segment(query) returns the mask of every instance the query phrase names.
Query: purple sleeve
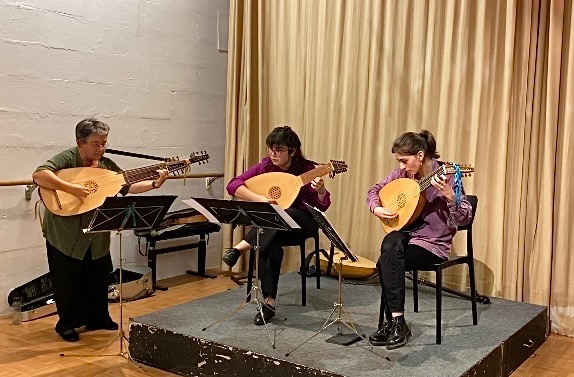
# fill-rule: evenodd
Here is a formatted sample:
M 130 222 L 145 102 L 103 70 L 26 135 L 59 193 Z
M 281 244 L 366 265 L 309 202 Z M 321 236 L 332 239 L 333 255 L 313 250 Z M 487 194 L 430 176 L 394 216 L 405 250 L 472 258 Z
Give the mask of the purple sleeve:
M 463 226 L 469 223 L 472 219 L 472 207 L 470 203 L 466 200 L 464 187 L 462 187 L 462 192 L 461 203 L 459 207 L 453 202 L 447 202 L 447 206 L 453 221 L 457 226 Z M 454 176 L 450 175 L 448 178 L 448 184 L 452 187 L 454 192 L 455 181 Z
M 227 184 L 226 188 L 229 195 L 234 196 L 236 191 L 240 186 L 244 185 L 246 180 L 253 177 L 265 172 L 265 164 L 266 166 L 265 159 L 257 164 L 252 166 L 243 173 L 242 174 L 231 179 L 229 183 Z
M 317 191 L 311 189 L 310 184 L 304 186 L 301 190 L 303 190 L 301 194 L 304 201 L 310 205 L 324 212 L 329 208 L 331 204 L 330 193 L 327 189 L 323 201 L 320 201 L 318 195 Z
M 368 190 L 367 197 L 367 203 L 369 208 L 372 213 L 376 207 L 381 206 L 379 195 L 380 190 L 388 183 L 403 176 L 401 173 L 402 172 L 400 168 L 397 168 L 391 172 L 388 176 L 378 183 L 374 185 Z
M 461 199 L 461 203 L 458 207 L 454 202 L 447 204 L 451 215 L 454 222 L 457 226 L 462 226 L 468 224 L 472 219 L 472 206 L 464 197 Z
M 302 187 L 299 196 L 300 200 L 322 211 L 326 211 L 329 207 L 331 203 L 330 193 L 325 187 L 326 191 L 323 201 L 319 201 L 318 192 L 311 188 L 311 182 Z M 313 170 L 318 164 L 312 161 L 307 160 L 303 171 L 307 172 Z

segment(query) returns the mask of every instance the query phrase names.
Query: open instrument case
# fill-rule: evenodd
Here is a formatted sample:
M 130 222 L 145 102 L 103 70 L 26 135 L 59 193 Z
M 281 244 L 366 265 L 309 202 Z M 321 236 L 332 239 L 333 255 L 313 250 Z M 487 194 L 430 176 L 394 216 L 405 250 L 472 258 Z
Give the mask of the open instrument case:
M 49 273 L 47 273 L 25 284 L 10 291 L 7 298 L 9 306 L 12 306 L 15 297 L 20 297 L 22 304 L 21 310 L 22 314 L 22 321 L 28 321 L 49 315 L 50 315 L 56 312 L 55 299 L 54 301 Z

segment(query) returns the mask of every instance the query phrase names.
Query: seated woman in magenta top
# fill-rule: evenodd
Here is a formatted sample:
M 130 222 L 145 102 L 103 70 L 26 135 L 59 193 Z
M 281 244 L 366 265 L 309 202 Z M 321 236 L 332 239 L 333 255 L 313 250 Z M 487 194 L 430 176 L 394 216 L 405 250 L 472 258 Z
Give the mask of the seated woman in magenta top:
M 418 270 L 433 264 L 439 263 L 447 259 L 451 249 L 453 238 L 459 226 L 468 224 L 472 217 L 472 207 L 463 194 L 462 182 L 457 178 L 457 195 L 453 189 L 456 180 L 451 176 L 440 175 L 432 178 L 430 187 L 425 191 L 426 195 L 424 206 L 417 220 L 405 229 L 388 233 L 383 240 L 377 266 L 379 281 L 382 288 L 378 329 L 368 340 L 374 345 L 386 345 L 388 350 L 404 346 L 412 334 L 404 318 L 405 290 L 405 271 Z M 436 141 L 430 132 L 424 130 L 419 133 L 407 132 L 394 141 L 392 149 L 399 166 L 380 182 L 371 187 L 367 196 L 367 203 L 372 213 L 381 219 L 394 219 L 397 215 L 382 205 L 378 194 L 387 183 L 399 178 L 410 178 L 419 180 L 439 168 L 440 164 L 436 159 L 440 157 L 436 150 Z
M 330 194 L 325 188 L 323 179 L 319 177 L 301 188 L 296 200 L 286 211 L 297 223 L 302 228 L 286 232 L 271 229 L 267 229 L 260 235 L 259 276 L 261 283 L 261 291 L 264 298 L 263 315 L 258 312 L 253 322 L 257 325 L 263 325 L 271 320 L 275 313 L 275 303 L 283 254 L 282 246 L 296 245 L 315 234 L 318 230 L 318 225 L 311 214 L 305 207 L 304 202 L 325 212 L 330 205 Z M 288 126 L 276 127 L 268 136 L 266 142 L 268 157 L 263 158 L 261 162 L 251 167 L 242 174 L 232 179 L 227 186 L 228 193 L 242 200 L 273 203 L 273 199 L 269 199 L 248 189 L 244 184 L 248 179 L 261 174 L 271 172 L 282 172 L 295 175 L 299 175 L 315 168 L 315 163 L 304 158 L 301 149 L 301 143 L 296 133 Z M 227 251 L 222 259 L 228 266 L 233 267 L 243 251 L 250 250 L 256 243 L 256 230 L 252 229 L 235 247 Z

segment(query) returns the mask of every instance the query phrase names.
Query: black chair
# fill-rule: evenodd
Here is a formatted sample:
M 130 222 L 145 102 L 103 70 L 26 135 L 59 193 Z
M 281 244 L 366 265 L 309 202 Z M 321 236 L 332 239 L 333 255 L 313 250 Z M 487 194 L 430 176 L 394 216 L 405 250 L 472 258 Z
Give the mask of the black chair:
M 306 253 L 306 248 L 305 241 L 304 241 L 298 245 L 285 245 L 288 246 L 299 246 L 300 250 L 300 269 L 302 292 L 302 306 L 306 306 L 306 280 L 307 276 Z M 311 237 L 309 237 L 314 239 L 314 250 L 312 253 L 315 257 L 316 283 L 317 289 L 320 289 L 320 279 L 321 275 L 319 253 L 320 246 L 319 245 L 319 234 L 318 231 Z M 252 281 L 254 266 L 254 256 L 255 254 L 252 249 L 250 252 L 248 272 L 247 293 L 248 294 L 247 301 L 251 300 L 250 294 L 252 287 Z
M 472 206 L 472 219 L 470 223 L 464 226 L 458 227 L 458 231 L 467 231 L 467 255 L 463 256 L 453 256 L 446 261 L 438 264 L 431 265 L 427 268 L 421 270 L 424 271 L 434 271 L 436 274 L 436 344 L 441 344 L 441 323 L 442 301 L 442 291 L 444 290 L 462 297 L 469 298 L 472 304 L 472 309 L 473 325 L 477 325 L 478 321 L 477 312 L 477 299 L 473 252 L 473 247 L 472 228 L 478 200 L 476 196 L 467 195 L 466 198 Z M 469 269 L 470 291 L 470 296 L 464 293 L 442 288 L 442 272 L 445 268 L 466 263 Z M 414 312 L 418 312 L 418 271 L 413 269 L 413 292 Z

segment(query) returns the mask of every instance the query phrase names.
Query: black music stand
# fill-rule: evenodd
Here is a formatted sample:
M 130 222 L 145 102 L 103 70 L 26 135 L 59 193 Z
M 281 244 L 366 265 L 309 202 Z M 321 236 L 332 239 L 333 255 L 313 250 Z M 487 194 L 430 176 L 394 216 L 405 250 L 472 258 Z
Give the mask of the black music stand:
M 88 227 L 84 229 L 84 233 L 108 232 L 116 231 L 119 236 L 119 255 L 120 259 L 119 268 L 119 294 L 120 316 L 119 327 L 117 336 L 110 345 L 119 337 L 120 341 L 120 352 L 116 354 L 90 355 L 68 355 L 71 356 L 124 356 L 123 346 L 123 342 L 128 340 L 123 330 L 123 315 L 122 288 L 123 284 L 122 273 L 122 230 L 138 230 L 151 229 L 155 227 L 161 222 L 171 205 L 177 197 L 173 195 L 157 196 L 145 196 L 140 196 L 112 197 L 107 197 L 102 205 L 96 209 Z
M 334 307 L 321 329 L 285 355 L 288 356 L 307 342 L 332 325 L 341 323 L 354 332 L 350 334 L 344 334 L 340 332 L 340 328 L 338 325 L 338 334 L 326 340 L 327 342 L 342 345 L 350 345 L 362 339 L 370 343 L 364 334 L 359 334 L 352 321 L 345 321 L 342 317 L 343 312 L 347 317 L 351 318 L 347 311 L 343 308 L 342 299 L 342 278 L 343 260 L 349 260 L 353 262 L 358 261 L 358 258 L 353 254 L 349 248 L 337 233 L 335 229 L 323 212 L 305 203 L 308 209 L 313 216 L 324 233 L 331 242 L 333 246 L 340 250 L 344 255 L 339 260 L 337 269 L 338 271 L 338 301 L 334 302 Z M 336 310 L 337 312 L 337 318 L 329 322 Z
M 249 226 L 256 228 L 257 236 L 257 240 L 256 245 L 252 245 L 255 252 L 255 271 L 254 269 L 255 281 L 251 290 L 247 295 L 247 299 L 243 301 L 235 310 L 227 314 L 201 330 L 204 331 L 218 323 L 233 316 L 247 305 L 253 303 L 257 304 L 257 309 L 263 319 L 263 306 L 264 300 L 259 288 L 259 238 L 264 228 L 288 231 L 294 229 L 301 228 L 280 206 L 263 202 L 253 202 L 229 200 L 224 200 L 204 198 L 192 198 L 183 202 L 194 208 L 204 215 L 209 221 L 220 224 L 241 225 Z M 275 341 L 271 336 L 266 321 L 263 322 L 273 349 L 275 347 Z

